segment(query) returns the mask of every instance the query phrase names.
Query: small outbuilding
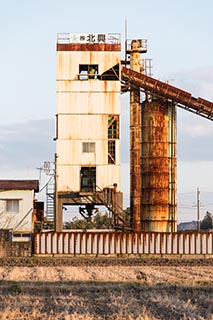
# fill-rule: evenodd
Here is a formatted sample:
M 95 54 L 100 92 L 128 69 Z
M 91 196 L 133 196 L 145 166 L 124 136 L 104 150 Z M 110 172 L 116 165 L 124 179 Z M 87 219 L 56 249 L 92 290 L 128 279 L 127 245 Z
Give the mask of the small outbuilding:
M 39 180 L 0 180 L 0 229 L 5 230 L 11 230 L 13 237 L 13 241 L 26 241 L 30 240 L 34 227 L 34 221 L 38 221 L 38 219 L 42 219 L 41 209 L 38 214 L 37 208 L 41 208 L 42 202 L 37 202 L 35 199 L 35 195 L 39 190 Z

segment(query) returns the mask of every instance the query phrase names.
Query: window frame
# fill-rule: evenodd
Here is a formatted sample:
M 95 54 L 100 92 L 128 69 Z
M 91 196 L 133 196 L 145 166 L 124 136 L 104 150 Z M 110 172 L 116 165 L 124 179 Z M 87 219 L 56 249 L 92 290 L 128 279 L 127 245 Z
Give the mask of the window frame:
M 95 142 L 82 142 L 82 153 L 95 153 L 96 147 L 96 146 Z
M 97 79 L 97 77 L 99 70 L 99 65 L 97 64 L 79 64 L 79 72 L 78 79 L 81 80 Z M 91 76 L 90 73 L 90 69 L 94 69 L 94 72 Z
M 5 207 L 6 209 L 6 213 L 11 214 L 16 214 L 20 213 L 20 199 L 14 199 L 10 198 L 12 199 L 5 199 L 6 203 Z

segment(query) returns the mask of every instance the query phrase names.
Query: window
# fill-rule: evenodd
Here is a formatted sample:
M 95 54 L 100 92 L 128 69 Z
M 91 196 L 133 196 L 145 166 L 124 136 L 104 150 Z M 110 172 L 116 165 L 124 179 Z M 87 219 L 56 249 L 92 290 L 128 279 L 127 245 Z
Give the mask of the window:
M 95 190 L 96 184 L 96 167 L 81 167 L 80 175 L 81 179 L 81 185 L 80 187 L 81 191 L 93 192 L 91 191 Z
M 93 142 L 83 142 L 82 145 L 83 153 L 94 153 L 95 151 L 95 143 Z
M 119 137 L 119 119 L 118 115 L 112 115 L 114 116 L 109 116 L 108 119 L 108 139 L 118 139 Z
M 94 64 L 81 64 L 83 65 L 79 65 L 79 80 L 80 80 L 97 79 L 98 71 L 98 65 Z
M 115 158 L 116 160 L 116 145 L 115 140 L 108 140 L 108 164 L 114 164 L 116 163 Z
M 6 212 L 9 213 L 19 213 L 19 200 L 15 199 L 9 199 L 11 200 L 6 200 Z
M 117 115 L 112 115 L 108 116 L 108 164 L 116 164 L 116 139 L 119 139 L 119 116 Z

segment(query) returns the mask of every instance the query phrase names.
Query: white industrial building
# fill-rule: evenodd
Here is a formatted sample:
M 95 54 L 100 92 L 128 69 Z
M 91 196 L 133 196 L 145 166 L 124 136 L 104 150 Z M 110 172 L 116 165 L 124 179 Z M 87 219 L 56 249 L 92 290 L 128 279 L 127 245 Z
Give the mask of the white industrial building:
M 57 44 L 57 102 L 56 127 L 56 231 L 62 230 L 62 208 L 64 204 L 72 204 L 85 205 L 89 215 L 95 204 L 106 204 L 103 195 L 104 191 L 113 189 L 117 200 L 112 205 L 119 202 L 119 208 L 122 208 L 122 195 L 120 191 L 120 100 L 121 88 L 120 79 L 121 47 L 119 34 L 59 34 Z

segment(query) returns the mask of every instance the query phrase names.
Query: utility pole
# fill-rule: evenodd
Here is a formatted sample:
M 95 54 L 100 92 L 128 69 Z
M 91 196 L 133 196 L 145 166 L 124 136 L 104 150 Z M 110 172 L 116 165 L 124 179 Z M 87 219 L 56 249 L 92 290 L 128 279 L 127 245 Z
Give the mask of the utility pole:
M 197 229 L 199 233 L 200 230 L 200 191 L 198 187 L 197 189 Z

